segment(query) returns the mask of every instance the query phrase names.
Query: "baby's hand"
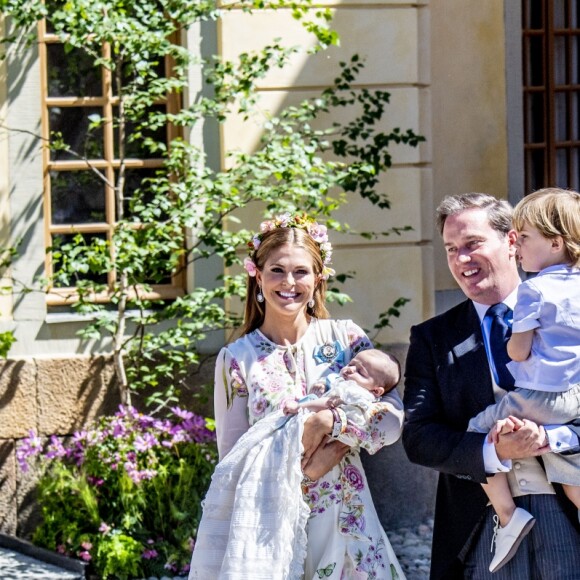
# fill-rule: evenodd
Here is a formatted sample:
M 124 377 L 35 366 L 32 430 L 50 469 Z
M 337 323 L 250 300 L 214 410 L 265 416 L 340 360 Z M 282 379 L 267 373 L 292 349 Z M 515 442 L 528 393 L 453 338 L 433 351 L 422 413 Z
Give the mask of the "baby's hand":
M 309 392 L 310 393 L 315 395 L 319 397 L 323 396 L 326 390 L 324 382 L 316 382 L 310 387 Z
M 490 431 L 488 435 L 488 441 L 495 444 L 498 443 L 499 437 L 501 435 L 515 431 L 517 427 L 515 423 L 511 418 L 504 419 L 498 420 L 494 426 Z
M 344 402 L 338 395 L 334 395 L 327 398 L 327 404 L 328 408 L 334 408 L 344 403 Z
M 298 402 L 295 400 L 287 400 L 282 403 L 282 408 L 284 415 L 294 415 L 298 413 L 299 407 Z

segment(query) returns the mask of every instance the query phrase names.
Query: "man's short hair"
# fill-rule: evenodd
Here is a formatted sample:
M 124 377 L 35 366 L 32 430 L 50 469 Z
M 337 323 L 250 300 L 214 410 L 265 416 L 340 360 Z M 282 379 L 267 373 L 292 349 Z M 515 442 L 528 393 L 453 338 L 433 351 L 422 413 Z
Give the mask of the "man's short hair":
M 483 193 L 470 192 L 445 197 L 438 206 L 436 212 L 436 221 L 440 234 L 443 234 L 445 222 L 448 217 L 468 209 L 483 209 L 487 211 L 490 226 L 502 235 L 506 235 L 512 228 L 512 218 L 513 208 L 507 201 L 498 199 L 491 195 Z

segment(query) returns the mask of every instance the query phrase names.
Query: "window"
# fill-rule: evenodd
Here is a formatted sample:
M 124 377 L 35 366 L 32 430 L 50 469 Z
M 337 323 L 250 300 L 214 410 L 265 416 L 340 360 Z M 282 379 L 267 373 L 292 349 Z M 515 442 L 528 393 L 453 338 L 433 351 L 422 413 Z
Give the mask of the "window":
M 580 188 L 580 11 L 576 0 L 524 0 L 522 5 L 523 53 L 524 144 L 526 192 L 549 186 L 567 187 L 575 189 Z
M 117 129 L 111 121 L 115 118 L 120 99 L 114 94 L 112 73 L 103 67 L 94 67 L 92 61 L 81 51 L 67 51 L 57 36 L 48 29 L 45 21 L 39 24 L 39 50 L 42 75 L 42 136 L 45 141 L 55 143 L 54 132 L 60 133 L 62 140 L 73 152 L 45 147 L 43 152 L 44 186 L 45 242 L 47 248 L 53 246 L 57 240 L 67 240 L 78 232 L 88 239 L 96 237 L 110 239 L 118 216 L 113 186 L 123 161 L 126 168 L 126 199 L 138 187 L 142 180 L 163 166 L 163 160 L 155 157 L 135 144 L 129 144 L 123 157 L 118 150 Z M 171 298 L 183 294 L 184 276 L 179 274 L 154 286 L 150 298 Z M 74 288 L 52 288 L 47 297 L 49 306 L 65 304 L 74 294 Z M 178 105 L 177 96 L 157 101 L 155 107 L 168 112 L 174 112 Z M 154 137 L 169 142 L 177 136 L 177 130 L 169 125 L 161 128 Z M 47 253 L 46 269 L 49 276 L 59 267 Z M 116 272 L 109 272 L 101 282 L 113 284 Z M 96 117 L 106 120 L 98 128 L 91 127 L 91 123 Z M 107 294 L 96 298 L 102 301 L 107 300 Z M 107 55 L 108 47 L 103 45 L 103 56 Z M 165 62 L 165 69 L 169 71 L 169 63 Z

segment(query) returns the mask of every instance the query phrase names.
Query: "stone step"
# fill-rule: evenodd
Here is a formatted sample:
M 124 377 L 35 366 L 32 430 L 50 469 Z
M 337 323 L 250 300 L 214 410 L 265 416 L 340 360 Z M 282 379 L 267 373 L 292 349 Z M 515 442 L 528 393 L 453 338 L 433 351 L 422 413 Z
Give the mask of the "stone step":
M 85 563 L 73 560 L 38 547 L 21 539 L 6 535 L 0 533 L 0 579 L 8 580 L 85 580 Z

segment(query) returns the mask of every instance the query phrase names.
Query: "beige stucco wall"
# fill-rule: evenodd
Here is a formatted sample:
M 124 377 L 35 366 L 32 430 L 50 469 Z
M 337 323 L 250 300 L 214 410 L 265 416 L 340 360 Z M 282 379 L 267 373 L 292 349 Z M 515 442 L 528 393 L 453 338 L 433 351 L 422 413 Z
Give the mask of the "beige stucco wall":
M 339 272 L 356 272 L 356 278 L 343 286 L 354 302 L 342 307 L 331 305 L 331 313 L 338 317 L 350 317 L 371 332 L 380 312 L 386 311 L 398 297 L 412 300 L 402 311 L 400 318 L 392 318 L 392 327 L 375 337 L 382 343 L 405 343 L 408 339 L 409 326 L 433 314 L 433 281 L 431 248 L 432 226 L 425 216 L 431 213 L 431 162 L 428 48 L 429 28 L 429 11 L 426 5 L 376 0 L 372 2 L 326 2 L 332 9 L 332 25 L 340 35 L 340 47 L 334 47 L 314 56 L 302 53 L 293 57 L 289 67 L 274 70 L 261 81 L 261 106 L 264 111 L 277 112 L 284 106 L 315 95 L 333 82 L 340 61 L 348 61 L 355 52 L 365 59 L 365 66 L 352 87 L 386 90 L 392 94 L 381 129 L 388 131 L 395 127 L 410 128 L 428 138 L 428 142 L 416 148 L 396 144 L 389 149 L 393 159 L 392 167 L 381 180 L 380 187 L 389 194 L 391 210 L 380 210 L 354 195 L 337 215 L 354 229 L 362 231 L 384 231 L 393 227 L 412 226 L 411 231 L 370 240 L 355 236 L 330 236 L 334 246 L 333 267 Z M 219 31 L 220 52 L 230 59 L 239 53 L 261 47 L 283 32 L 286 44 L 303 46 L 311 42 L 308 35 L 287 11 L 265 12 L 251 17 L 240 11 L 233 11 L 224 18 Z M 257 147 L 264 117 L 247 121 L 237 118 L 229 120 L 222 133 L 223 151 L 234 148 L 249 152 Z M 256 227 L 260 220 L 255 211 L 247 211 L 241 217 L 245 225 Z M 345 114 L 339 110 L 338 121 Z
M 507 138 L 504 3 L 488 0 L 480 2 L 459 2 L 455 0 L 431 0 L 431 71 L 433 178 L 433 199 L 435 206 L 445 195 L 471 191 L 481 191 L 507 198 L 508 160 Z M 436 290 L 452 289 L 456 286 L 448 271 L 439 237 L 437 233 L 434 244 Z

